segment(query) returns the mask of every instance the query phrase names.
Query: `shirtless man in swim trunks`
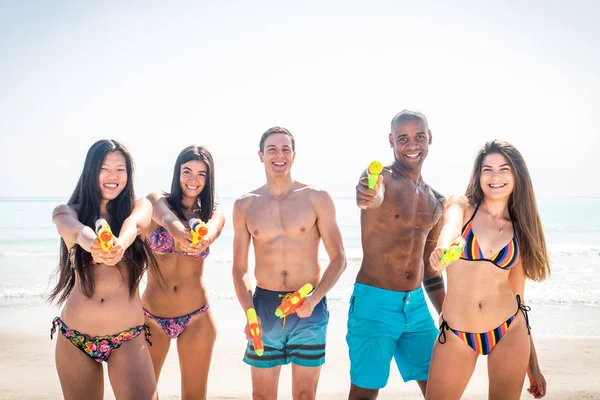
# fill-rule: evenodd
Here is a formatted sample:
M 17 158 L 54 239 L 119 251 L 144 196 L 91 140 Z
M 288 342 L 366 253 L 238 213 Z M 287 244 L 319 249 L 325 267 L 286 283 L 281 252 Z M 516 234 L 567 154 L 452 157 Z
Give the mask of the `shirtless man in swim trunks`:
M 250 341 L 243 360 L 251 366 L 253 399 L 276 399 L 281 365 L 292 363 L 292 393 L 294 399 L 315 399 L 321 366 L 325 360 L 325 340 L 329 314 L 325 295 L 335 284 L 347 265 L 340 232 L 335 217 L 335 208 L 332 200 L 327 192 L 292 179 L 290 171 L 295 157 L 295 139 L 286 128 L 275 127 L 266 131 L 261 137 L 259 156 L 265 167 L 267 181 L 265 185 L 237 199 L 233 211 L 234 237 L 233 279 L 239 301 L 243 309 L 255 308 L 262 328 L 264 349 L 264 354 L 258 357 Z M 275 311 L 285 294 L 294 292 L 307 283 L 311 283 L 315 289 L 306 299 L 302 306 L 284 320 L 275 316 Z M 256 289 L 253 296 L 250 275 L 248 269 L 248 253 L 251 240 L 254 248 Z M 323 274 L 318 258 L 319 245 L 322 240 L 330 261 Z M 246 325 L 246 337 L 250 338 Z
M 357 204 L 361 209 L 361 220 L 363 259 L 350 302 L 347 339 L 351 364 L 351 385 L 349 399 L 375 399 L 388 380 L 391 361 L 393 357 L 404 381 L 416 380 L 425 395 L 431 354 L 438 331 L 428 309 L 421 284 L 439 314 L 444 298 L 444 282 L 429 265 L 429 255 L 436 246 L 443 206 L 443 197 L 422 180 L 421 168 L 432 139 L 425 116 L 416 110 L 403 110 L 392 119 L 389 143 L 394 152 L 394 163 L 384 168 L 373 190 L 368 188 L 366 171 L 361 177 L 356 189 Z

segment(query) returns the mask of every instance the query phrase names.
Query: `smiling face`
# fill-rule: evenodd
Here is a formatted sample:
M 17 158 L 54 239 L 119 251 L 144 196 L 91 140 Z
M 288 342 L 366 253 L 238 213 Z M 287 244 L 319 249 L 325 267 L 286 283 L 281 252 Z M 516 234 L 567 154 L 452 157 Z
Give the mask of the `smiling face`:
M 120 151 L 115 151 L 107 154 L 102 164 L 98 180 L 102 198 L 107 201 L 110 201 L 116 199 L 126 186 L 128 178 L 127 175 L 127 169 L 125 157 Z
M 192 160 L 185 163 L 180 166 L 180 185 L 182 192 L 182 199 L 189 199 L 193 200 L 197 198 L 205 187 L 207 175 L 207 165 L 205 162 L 198 160 Z
M 389 135 L 390 146 L 394 149 L 394 154 L 395 158 L 401 167 L 408 169 L 420 169 L 424 160 L 428 153 L 428 148 L 432 138 L 431 133 L 426 127 L 424 121 L 417 119 L 409 119 L 392 125 L 392 131 Z
M 265 169 L 269 175 L 282 176 L 288 174 L 294 161 L 295 155 L 292 145 L 292 140 L 288 135 L 276 133 L 267 137 L 264 143 L 264 152 L 260 151 L 258 153 L 261 160 L 265 165 Z
M 480 185 L 485 197 L 491 199 L 508 199 L 512 193 L 515 185 L 515 180 L 512 168 L 507 159 L 501 153 L 492 153 L 485 156 L 482 163 L 480 174 Z

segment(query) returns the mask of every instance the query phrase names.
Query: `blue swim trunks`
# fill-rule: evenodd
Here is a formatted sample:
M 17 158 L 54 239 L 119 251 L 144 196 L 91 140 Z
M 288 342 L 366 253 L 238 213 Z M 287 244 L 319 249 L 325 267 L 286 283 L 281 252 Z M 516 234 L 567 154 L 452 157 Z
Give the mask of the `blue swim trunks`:
M 351 297 L 348 318 L 348 332 L 346 338 L 349 349 L 351 382 L 356 386 L 367 389 L 380 389 L 386 386 L 389 375 L 391 361 L 393 357 L 404 381 L 417 380 L 427 380 L 432 352 L 438 331 L 428 309 L 422 288 L 407 292 L 397 292 L 356 283 Z
M 300 318 L 294 313 L 286 317 L 285 326 L 283 326 L 283 319 L 276 316 L 275 311 L 281 303 L 283 297 L 290 292 L 281 292 L 267 290 L 257 287 L 253 297 L 254 307 L 261 322 L 263 333 L 262 339 L 264 347 L 264 354 L 259 357 L 254 351 L 252 341 L 249 341 L 243 360 L 247 364 L 260 368 L 268 368 L 291 363 L 301 366 L 310 367 L 317 367 L 325 363 L 325 345 L 329 313 L 327 307 L 327 301 L 325 297 L 316 305 L 310 317 L 306 318 Z

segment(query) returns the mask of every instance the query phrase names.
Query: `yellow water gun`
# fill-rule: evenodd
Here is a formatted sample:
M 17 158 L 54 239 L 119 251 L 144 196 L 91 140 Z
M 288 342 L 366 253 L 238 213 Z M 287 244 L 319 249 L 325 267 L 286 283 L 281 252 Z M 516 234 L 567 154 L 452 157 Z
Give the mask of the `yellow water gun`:
M 192 244 L 198 244 L 201 239 L 202 241 L 208 233 L 208 229 L 205 223 L 201 219 L 197 218 L 193 218 L 189 220 L 190 232 L 192 236 Z
M 369 189 L 373 189 L 377 182 L 379 176 L 382 171 L 383 167 L 381 162 L 377 161 L 372 161 L 367 170 L 368 178 L 368 185 Z
M 97 235 L 101 246 L 104 252 L 109 251 L 112 246 L 114 236 L 108 223 L 105 219 L 101 218 L 95 222 L 95 232 Z
M 262 356 L 264 352 L 264 347 L 263 343 L 261 339 L 261 329 L 258 321 L 256 312 L 254 308 L 250 308 L 246 311 L 249 325 L 249 332 L 252 337 L 254 350 L 258 356 Z
M 299 290 L 288 296 L 286 295 L 283 299 L 281 303 L 275 311 L 275 315 L 280 318 L 283 318 L 296 311 L 296 309 L 302 305 L 306 297 L 313 289 L 312 284 L 306 282 Z

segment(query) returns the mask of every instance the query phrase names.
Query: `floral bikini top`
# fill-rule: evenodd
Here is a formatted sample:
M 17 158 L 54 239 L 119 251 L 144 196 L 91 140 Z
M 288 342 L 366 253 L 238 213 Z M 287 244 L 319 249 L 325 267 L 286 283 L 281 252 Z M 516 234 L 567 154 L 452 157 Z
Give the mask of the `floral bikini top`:
M 462 236 L 466 243 L 460 258 L 464 260 L 473 261 L 489 261 L 499 268 L 507 270 L 514 266 L 519 256 L 519 246 L 516 232 L 513 233 L 513 237 L 510 242 L 490 259 L 485 258 L 474 233 L 472 227 L 472 223 L 480 205 L 478 205 L 471 218 L 465 225 L 462 230 Z
M 159 253 L 169 253 L 189 255 L 187 252 L 175 251 L 175 242 L 173 238 L 166 228 L 159 226 L 151 235 L 149 239 L 149 244 L 152 250 Z M 206 248 L 204 251 L 192 257 L 195 257 L 200 259 L 204 259 L 210 254 L 210 249 Z

